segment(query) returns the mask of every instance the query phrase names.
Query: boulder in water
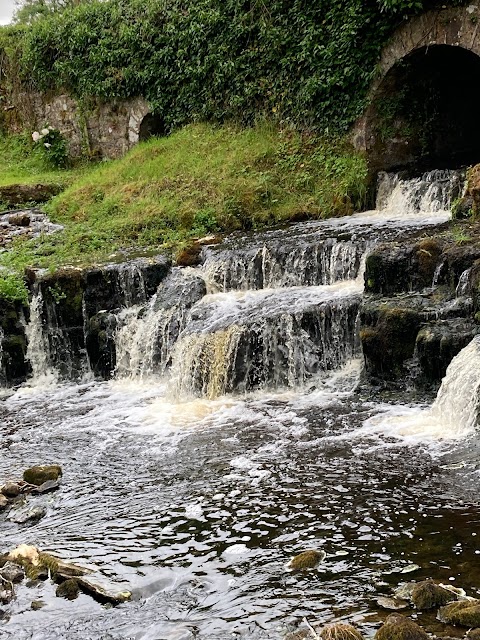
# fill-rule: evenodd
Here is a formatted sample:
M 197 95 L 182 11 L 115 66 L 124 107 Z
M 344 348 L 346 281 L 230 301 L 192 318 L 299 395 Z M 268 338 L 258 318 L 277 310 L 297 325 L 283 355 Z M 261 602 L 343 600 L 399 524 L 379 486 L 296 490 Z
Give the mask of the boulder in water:
M 318 636 L 323 640 L 363 640 L 363 636 L 361 634 L 356 628 L 349 624 L 340 622 L 327 625 L 318 632 Z
M 25 508 L 17 510 L 10 511 L 8 518 L 11 522 L 14 522 L 18 524 L 23 524 L 29 522 L 35 522 L 41 519 L 46 513 L 46 507 L 37 505 L 31 508 Z
M 398 614 L 393 614 L 388 617 L 383 626 L 379 629 L 375 635 L 375 640 L 429 640 L 429 637 L 425 631 L 418 625 L 410 619 Z
M 44 607 L 46 603 L 40 600 L 33 600 L 31 604 L 31 609 L 35 611 L 39 610 Z
M 312 549 L 303 552 L 295 556 L 287 563 L 286 568 L 291 571 L 304 571 L 316 568 L 320 562 L 324 560 L 326 556 L 325 552 Z
M 411 594 L 411 599 L 416 608 L 420 610 L 426 610 L 445 605 L 452 601 L 457 600 L 457 595 L 443 587 L 434 583 L 433 581 L 428 580 L 416 584 L 413 588 Z
M 23 489 L 22 484 L 15 482 L 6 482 L 1 489 L 1 493 L 8 498 L 14 498 L 18 496 L 22 493 Z
M 53 464 L 54 465 L 34 466 L 24 471 L 23 477 L 24 481 L 30 484 L 39 486 L 50 480 L 57 481 L 62 475 L 62 470 L 59 465 Z
M 76 579 L 72 578 L 66 580 L 60 584 L 58 586 L 56 590 L 56 596 L 64 598 L 69 600 L 73 600 L 77 598 L 80 592 L 79 584 Z
M 449 624 L 458 625 L 473 628 L 480 627 L 480 600 L 476 599 L 469 599 L 450 603 L 440 609 L 437 616 L 440 621 Z
M 6 508 L 8 506 L 9 502 L 6 496 L 2 495 L 0 495 L 0 510 L 2 510 Z

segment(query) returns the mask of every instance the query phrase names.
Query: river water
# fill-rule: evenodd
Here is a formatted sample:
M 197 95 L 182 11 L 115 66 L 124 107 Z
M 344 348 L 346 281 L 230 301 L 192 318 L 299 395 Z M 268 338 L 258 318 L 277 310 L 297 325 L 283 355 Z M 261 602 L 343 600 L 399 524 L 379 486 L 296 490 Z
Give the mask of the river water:
M 24 542 L 96 570 L 101 577 L 134 594 L 131 602 L 108 609 L 83 594 L 73 603 L 56 597 L 50 581 L 19 587 L 16 600 L 5 608 L 0 637 L 22 640 L 184 640 L 267 639 L 282 638 L 306 618 L 310 623 L 352 620 L 369 638 L 386 615 L 376 604 L 376 597 L 407 580 L 431 577 L 466 589 L 470 596 L 480 593 L 479 441 L 475 431 L 478 390 L 477 376 L 463 374 L 480 370 L 480 348 L 476 340 L 453 361 L 435 403 L 419 403 L 406 391 L 387 401 L 359 382 L 362 364 L 355 319 L 362 293 L 362 255 L 381 238 L 409 237 L 425 227 L 441 225 L 449 216 L 443 180 L 435 176 L 406 185 L 389 176 L 378 211 L 348 219 L 306 224 L 252 238 L 232 239 L 217 249 L 211 248 L 200 271 L 177 270 L 149 302 L 119 311 L 116 330 L 117 368 L 112 380 L 96 381 L 87 373 L 75 383 L 61 378 L 52 366 L 41 325 L 29 327 L 34 378 L 23 387 L 6 393 L 0 405 L 2 478 L 16 478 L 31 464 L 59 462 L 65 472 L 58 492 L 29 500 L 29 506 L 45 505 L 47 514 L 35 524 L 15 525 L 5 513 L 0 516 L 3 551 Z M 309 548 L 321 548 L 328 554 L 317 572 L 292 574 L 284 568 L 291 556 Z M 190 295 L 199 276 L 207 284 L 197 295 Z M 47 603 L 39 612 L 30 610 L 33 599 Z

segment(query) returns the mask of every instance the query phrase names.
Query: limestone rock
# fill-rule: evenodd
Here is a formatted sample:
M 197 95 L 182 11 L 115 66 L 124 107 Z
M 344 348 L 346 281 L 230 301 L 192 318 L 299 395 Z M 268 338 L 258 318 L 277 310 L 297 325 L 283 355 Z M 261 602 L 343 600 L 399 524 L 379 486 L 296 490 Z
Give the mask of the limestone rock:
M 59 585 L 56 590 L 56 596 L 64 598 L 69 600 L 73 600 L 77 598 L 80 592 L 79 584 L 76 579 L 71 578 L 66 580 Z
M 34 485 L 39 486 L 48 481 L 53 480 L 57 480 L 62 474 L 62 468 L 58 465 L 47 465 L 43 466 L 34 466 L 26 470 L 23 475 L 23 479 L 28 483 Z
M 427 640 L 430 638 L 425 631 L 419 627 L 416 623 L 409 619 L 398 614 L 392 614 L 387 619 L 383 626 L 379 629 L 375 635 L 375 640 Z
M 303 571 L 316 568 L 319 563 L 323 561 L 326 555 L 325 552 L 312 549 L 303 552 L 293 557 L 285 567 L 291 571 Z
M 412 590 L 411 599 L 416 608 L 420 610 L 425 610 L 444 605 L 457 599 L 456 595 L 450 591 L 436 584 L 432 581 L 423 581 L 415 585 Z
M 466 600 L 450 603 L 440 609 L 438 613 L 438 619 L 443 623 L 457 625 L 473 628 L 480 627 L 480 600 L 476 599 Z

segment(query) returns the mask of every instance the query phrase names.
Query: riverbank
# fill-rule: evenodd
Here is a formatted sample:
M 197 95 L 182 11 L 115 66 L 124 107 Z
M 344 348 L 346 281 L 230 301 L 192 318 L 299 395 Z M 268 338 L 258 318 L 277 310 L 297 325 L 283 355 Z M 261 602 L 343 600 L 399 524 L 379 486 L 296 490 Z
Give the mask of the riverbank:
M 68 188 L 44 206 L 52 222 L 63 227 L 62 231 L 32 239 L 19 238 L 13 241 L 0 256 L 0 295 L 12 300 L 26 298 L 23 276 L 26 267 L 54 270 L 67 264 L 85 266 L 104 261 L 114 252 L 151 251 L 178 253 L 194 238 L 210 234 L 263 228 L 293 221 L 349 214 L 363 206 L 367 191 L 367 169 L 365 161 L 343 140 L 327 140 L 283 130 L 265 123 L 244 130 L 233 126 L 190 125 L 165 138 L 156 138 L 137 147 L 120 160 L 82 167 L 72 171 L 41 171 L 35 159 L 10 153 L 12 160 L 0 174 L 0 184 L 17 181 L 59 182 Z

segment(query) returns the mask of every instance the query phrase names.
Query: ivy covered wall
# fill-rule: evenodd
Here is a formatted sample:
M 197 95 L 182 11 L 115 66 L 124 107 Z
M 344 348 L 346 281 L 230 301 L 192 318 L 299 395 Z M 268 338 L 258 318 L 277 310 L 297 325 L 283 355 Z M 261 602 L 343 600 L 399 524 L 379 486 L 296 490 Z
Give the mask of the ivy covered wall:
M 92 0 L 73 9 L 53 14 L 26 27 L 0 28 L 0 86 L 7 95 L 19 83 L 30 91 L 66 93 L 82 100 L 94 97 L 105 101 L 143 96 L 162 118 L 167 131 L 187 122 L 202 120 L 219 121 L 234 119 L 247 124 L 264 115 L 302 128 L 333 132 L 345 131 L 364 108 L 367 91 L 374 77 L 381 50 L 394 29 L 410 16 L 443 4 L 433 1 L 384 0 L 203 0 Z

